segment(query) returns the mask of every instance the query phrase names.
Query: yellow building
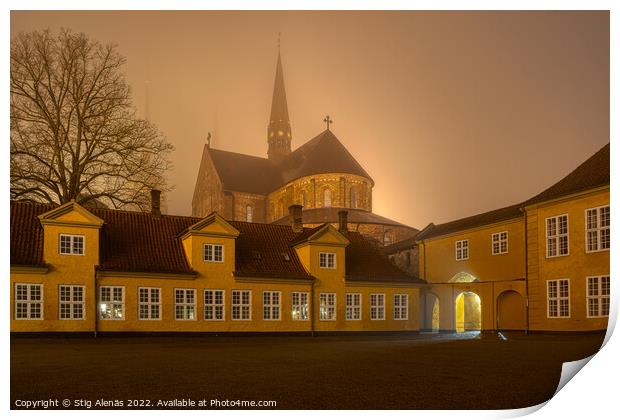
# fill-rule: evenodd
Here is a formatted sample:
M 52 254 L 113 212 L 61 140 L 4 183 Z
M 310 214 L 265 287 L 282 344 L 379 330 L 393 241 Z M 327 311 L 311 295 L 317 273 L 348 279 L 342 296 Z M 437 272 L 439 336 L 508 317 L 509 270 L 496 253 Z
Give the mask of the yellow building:
M 89 334 L 175 332 L 226 333 L 255 332 L 302 333 L 356 331 L 417 331 L 419 327 L 418 304 L 421 282 L 393 266 L 360 233 L 347 231 L 346 212 L 341 213 L 340 230 L 327 223 L 311 229 L 302 227 L 301 206 L 291 206 L 291 224 L 287 226 L 225 220 L 215 212 L 204 218 L 161 215 L 156 205 L 159 201 L 155 192 L 153 212 L 145 213 L 82 207 L 74 202 L 59 206 L 11 201 L 11 333 L 78 333 Z

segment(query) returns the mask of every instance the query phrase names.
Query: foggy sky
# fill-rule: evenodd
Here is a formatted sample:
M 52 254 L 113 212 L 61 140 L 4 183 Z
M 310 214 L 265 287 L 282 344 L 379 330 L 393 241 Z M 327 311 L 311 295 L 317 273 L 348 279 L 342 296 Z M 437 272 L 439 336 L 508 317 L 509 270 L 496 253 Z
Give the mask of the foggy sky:
M 169 182 L 176 187 L 168 196 L 168 213 L 188 215 L 206 133 L 213 131 L 215 148 L 266 157 L 268 123 L 276 62 L 278 32 L 282 32 L 281 48 L 294 149 L 324 130 L 323 118 L 327 113 L 333 118 L 332 131 L 375 180 L 373 212 L 422 229 L 429 222 L 439 223 L 524 201 L 558 180 L 609 141 L 609 14 L 605 12 L 94 12 L 45 12 L 11 12 L 11 34 L 36 29 L 67 27 L 105 43 L 115 42 L 127 60 L 126 71 L 139 115 L 148 115 L 175 147 Z

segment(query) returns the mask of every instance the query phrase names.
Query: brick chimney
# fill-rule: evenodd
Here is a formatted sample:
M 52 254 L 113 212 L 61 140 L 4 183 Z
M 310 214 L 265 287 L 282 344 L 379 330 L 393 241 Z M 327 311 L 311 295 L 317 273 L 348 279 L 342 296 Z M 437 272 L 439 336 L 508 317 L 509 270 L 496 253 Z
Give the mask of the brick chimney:
M 348 211 L 344 210 L 339 210 L 338 213 L 339 224 L 339 228 L 338 228 L 341 233 L 346 233 L 348 230 Z
M 289 207 L 289 222 L 294 232 L 299 233 L 303 231 L 302 212 L 303 206 L 298 204 L 294 204 Z
M 152 189 L 151 192 L 151 214 L 156 217 L 160 217 L 161 215 L 160 202 L 161 191 L 156 189 Z

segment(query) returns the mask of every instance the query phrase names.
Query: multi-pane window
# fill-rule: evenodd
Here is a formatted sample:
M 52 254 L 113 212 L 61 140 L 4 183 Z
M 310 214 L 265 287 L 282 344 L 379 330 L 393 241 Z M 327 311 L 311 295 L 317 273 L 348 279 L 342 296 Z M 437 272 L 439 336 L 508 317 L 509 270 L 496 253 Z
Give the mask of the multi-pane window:
M 139 307 L 138 314 L 140 320 L 157 320 L 161 319 L 161 288 L 145 287 L 140 287 L 138 290 Z
M 60 254 L 65 255 L 84 255 L 84 235 L 78 235 L 60 234 L 59 243 L 59 250 Z
M 174 289 L 175 295 L 175 320 L 196 320 L 195 305 L 195 289 Z
M 252 222 L 253 220 L 253 207 L 249 205 L 247 206 L 246 207 L 246 222 Z
M 568 215 L 561 215 L 552 217 L 546 219 L 547 256 L 548 257 L 552 257 L 568 255 L 569 251 L 568 226 Z
M 15 284 L 15 319 L 43 319 L 43 288 L 41 284 Z
M 456 241 L 455 245 L 456 253 L 456 260 L 458 261 L 463 260 L 467 260 L 469 257 L 469 244 L 468 240 L 458 240 L 460 241 Z
M 67 320 L 70 319 L 84 319 L 84 286 L 74 285 L 59 285 L 59 319 Z
M 232 299 L 231 314 L 233 320 L 251 320 L 251 291 L 247 290 L 232 290 Z
M 370 320 L 385 320 L 385 294 L 370 294 Z
M 507 230 L 503 232 L 495 233 L 492 234 L 492 254 L 494 255 L 503 254 L 508 252 L 508 235 Z
M 325 268 L 334 269 L 336 265 L 336 255 L 335 253 L 327 252 L 320 252 L 319 255 L 319 267 L 321 268 Z
M 309 320 L 308 292 L 292 292 L 292 320 Z
M 394 294 L 394 320 L 408 320 L 408 294 Z
M 324 190 L 323 205 L 323 207 L 331 207 L 332 203 L 332 197 L 331 190 L 327 188 L 327 189 Z
M 319 320 L 336 320 L 336 293 L 319 293 Z
M 569 279 L 563 279 L 559 280 L 550 280 L 547 282 L 548 312 L 548 318 L 568 318 L 570 315 L 570 306 L 569 302 L 570 296 L 569 283 Z
M 605 317 L 609 316 L 610 296 L 610 276 L 587 277 L 587 293 L 588 317 Z
M 263 320 L 280 320 L 281 297 L 281 293 L 278 291 L 263 291 Z
M 346 320 L 361 320 L 361 293 L 346 293 Z
M 204 320 L 215 320 L 219 321 L 224 320 L 224 290 L 204 290 Z
M 99 315 L 100 319 L 119 320 L 124 319 L 124 287 L 120 286 L 102 286 L 100 289 Z
M 587 251 L 591 252 L 603 250 L 609 250 L 610 246 L 610 206 L 604 206 L 586 210 L 586 243 Z
M 203 254 L 204 261 L 211 262 L 223 262 L 223 245 L 215 244 L 204 244 L 204 256 Z

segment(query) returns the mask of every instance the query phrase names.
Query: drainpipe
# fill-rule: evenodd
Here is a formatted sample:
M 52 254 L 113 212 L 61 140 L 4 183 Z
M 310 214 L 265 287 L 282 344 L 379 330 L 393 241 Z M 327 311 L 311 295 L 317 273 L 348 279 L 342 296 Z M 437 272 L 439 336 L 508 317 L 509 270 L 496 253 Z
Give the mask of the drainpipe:
M 526 325 L 525 334 L 529 334 L 529 325 L 530 321 L 529 308 L 529 285 L 528 262 L 528 226 L 527 213 L 524 207 L 522 207 L 521 210 L 524 214 L 525 225 L 524 226 L 525 256 L 524 254 L 525 270 L 525 278 L 526 294 L 525 298 L 526 312 Z
M 309 312 L 311 327 L 311 336 L 313 337 L 315 336 L 314 319 L 314 305 L 315 301 L 314 296 L 314 279 L 311 283 L 311 290 L 310 299 Z
M 97 272 L 95 268 L 94 275 L 94 294 L 93 302 L 94 312 L 94 338 L 98 338 L 98 326 L 97 295 L 97 289 L 98 287 Z

